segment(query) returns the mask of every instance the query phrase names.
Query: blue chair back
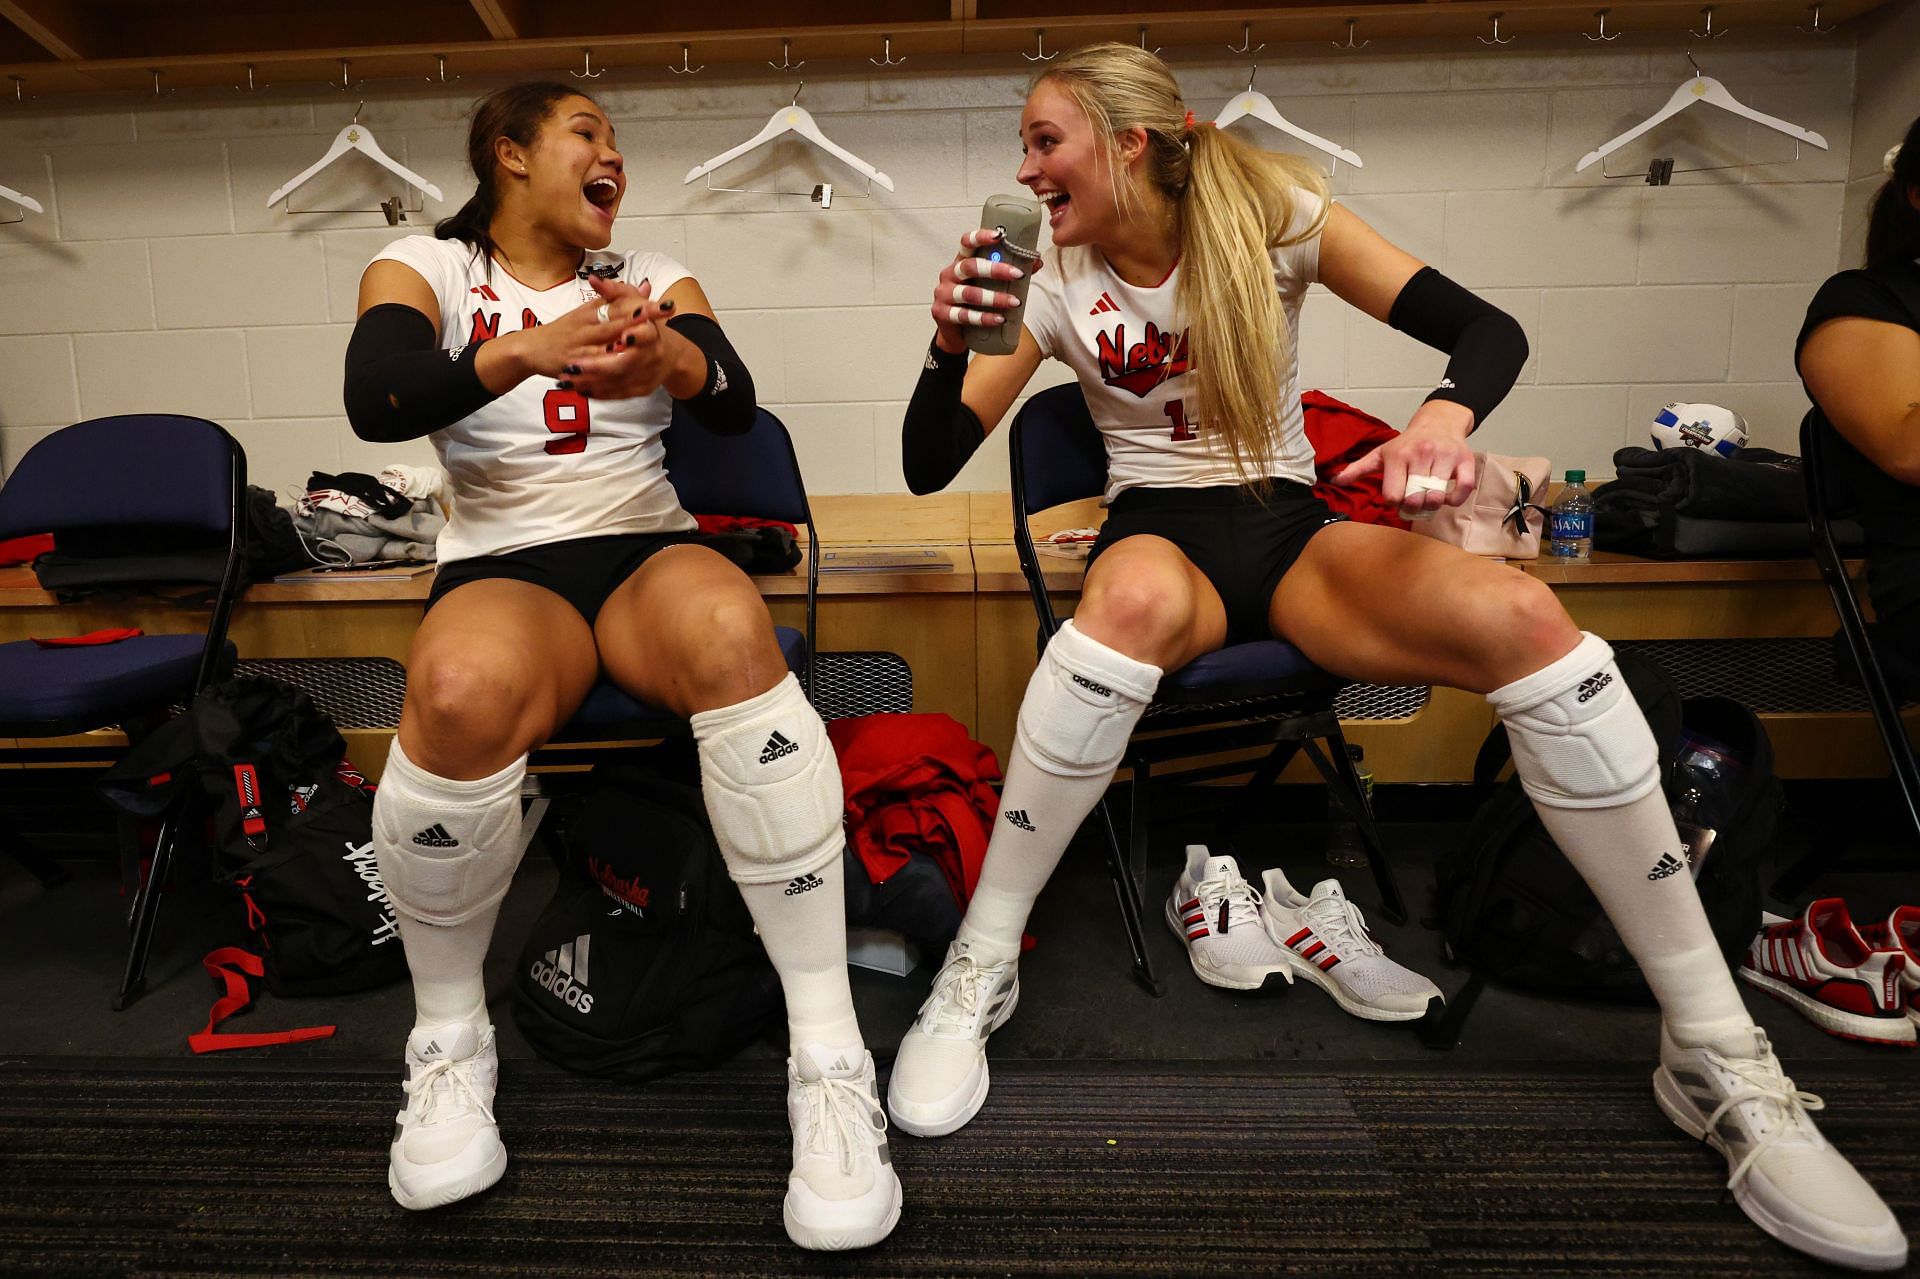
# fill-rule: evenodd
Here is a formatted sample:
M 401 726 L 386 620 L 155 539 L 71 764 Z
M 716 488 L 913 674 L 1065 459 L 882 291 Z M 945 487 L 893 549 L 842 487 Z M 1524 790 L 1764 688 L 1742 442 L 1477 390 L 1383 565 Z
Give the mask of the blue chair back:
M 1017 518 L 1023 520 L 1027 515 L 1056 505 L 1102 494 L 1106 489 L 1108 467 L 1104 443 L 1077 384 L 1064 384 L 1037 393 L 1028 399 L 1014 419 L 1009 443 L 1012 481 Z
M 228 535 L 235 523 L 245 489 L 245 459 L 236 442 L 219 426 L 203 419 L 171 414 L 137 414 L 96 419 L 69 426 L 39 441 L 17 462 L 0 493 L 0 538 L 87 528 L 165 525 Z
M 753 426 L 743 434 L 723 437 L 695 422 L 676 403 L 672 425 L 664 437 L 666 469 L 684 508 L 693 513 L 751 517 L 812 525 L 797 457 L 787 428 L 765 408 L 758 408 Z

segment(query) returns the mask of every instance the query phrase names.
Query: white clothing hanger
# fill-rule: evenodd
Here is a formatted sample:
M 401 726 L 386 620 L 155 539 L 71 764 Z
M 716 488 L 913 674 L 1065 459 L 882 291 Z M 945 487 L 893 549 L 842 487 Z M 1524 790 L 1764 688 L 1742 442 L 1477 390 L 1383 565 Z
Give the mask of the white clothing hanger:
M 1576 165 L 1576 171 L 1582 171 L 1696 102 L 1707 103 L 1824 150 L 1828 149 L 1828 143 L 1820 134 L 1758 111 L 1740 102 L 1716 79 L 1703 74 L 1688 52 L 1687 59 L 1694 66 L 1695 75 L 1679 84 L 1665 105 L 1644 121 L 1586 154 Z
M 369 130 L 356 122 L 360 109 L 356 107 L 354 121 L 340 131 L 325 154 L 316 162 L 271 194 L 265 203 L 271 208 L 349 151 L 359 151 L 437 201 L 444 200 L 438 187 L 399 163 L 386 154 Z
M 34 198 L 4 186 L 0 186 L 0 199 L 4 199 L 35 213 L 44 213 L 44 207 Z
M 789 133 L 796 134 L 837 158 L 863 176 L 890 192 L 896 188 L 892 179 L 862 159 L 833 142 L 823 133 L 809 112 L 797 105 L 803 81 L 788 107 L 777 109 L 758 133 L 746 141 L 714 156 L 689 170 L 682 184 L 690 183 L 773 139 Z
M 1250 71 L 1247 89 L 1229 100 L 1214 121 L 1216 127 L 1224 128 L 1243 117 L 1253 118 L 1358 168 L 1364 167 L 1363 161 L 1353 152 L 1296 125 L 1281 115 L 1269 97 L 1253 88 L 1257 66 Z

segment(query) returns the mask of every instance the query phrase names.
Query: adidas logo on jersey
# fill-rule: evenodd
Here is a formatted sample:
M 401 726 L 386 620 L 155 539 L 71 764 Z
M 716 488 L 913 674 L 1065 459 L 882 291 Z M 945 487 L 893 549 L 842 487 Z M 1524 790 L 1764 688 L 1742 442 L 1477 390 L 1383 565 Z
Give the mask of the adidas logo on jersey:
M 1025 810 L 1008 810 L 1002 815 L 1013 825 L 1030 833 L 1036 831 L 1037 827 L 1029 818 Z
M 1668 877 L 1678 872 L 1684 868 L 1686 863 L 1682 861 L 1671 852 L 1664 853 L 1653 869 L 1647 873 L 1646 878 L 1650 881 L 1657 881 Z
M 785 889 L 784 895 L 791 897 L 810 891 L 823 885 L 825 881 L 815 874 L 809 873 L 793 879 Z
M 759 759 L 760 764 L 765 765 L 785 756 L 797 752 L 799 748 L 797 744 L 786 738 L 776 729 L 770 736 L 764 747 Z
M 583 1015 L 590 1014 L 594 998 L 588 990 L 588 969 L 591 934 L 581 934 L 574 940 L 546 953 L 531 965 L 529 975 L 535 983 Z
M 1120 309 L 1107 292 L 1103 292 L 1098 300 L 1088 313 L 1090 315 L 1097 315 L 1107 312 L 1116 312 Z
M 1603 690 L 1613 682 L 1613 677 L 1605 672 L 1599 672 L 1582 682 L 1579 686 L 1577 698 L 1578 702 L 1584 704 Z
M 1113 695 L 1112 689 L 1085 678 L 1077 674 L 1071 674 L 1072 682 L 1084 687 L 1100 696 L 1109 697 Z
M 435 824 L 415 834 L 412 838 L 412 842 L 425 847 L 444 848 L 459 847 L 459 841 L 450 835 L 441 824 Z

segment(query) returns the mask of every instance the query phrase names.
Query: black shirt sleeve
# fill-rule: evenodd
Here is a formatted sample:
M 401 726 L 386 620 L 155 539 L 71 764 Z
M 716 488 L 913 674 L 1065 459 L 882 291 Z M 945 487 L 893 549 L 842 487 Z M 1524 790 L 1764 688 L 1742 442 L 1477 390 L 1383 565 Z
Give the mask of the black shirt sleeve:
M 1795 344 L 1796 365 L 1801 350 L 1815 329 L 1828 320 L 1841 317 L 1858 317 L 1906 326 L 1920 331 L 1920 268 L 1904 268 L 1904 275 L 1891 271 L 1849 270 L 1831 277 L 1820 288 L 1809 306 L 1806 318 Z

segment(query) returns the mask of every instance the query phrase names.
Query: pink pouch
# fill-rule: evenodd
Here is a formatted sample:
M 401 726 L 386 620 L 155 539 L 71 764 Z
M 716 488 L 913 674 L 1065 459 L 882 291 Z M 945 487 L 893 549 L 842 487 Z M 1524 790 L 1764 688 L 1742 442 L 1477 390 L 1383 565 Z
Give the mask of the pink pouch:
M 1428 519 L 1412 523 L 1413 530 L 1460 547 L 1472 553 L 1514 559 L 1537 559 L 1548 512 L 1536 499 L 1543 496 L 1552 470 L 1548 457 L 1521 458 L 1475 453 L 1477 484 L 1467 504 L 1442 507 Z

